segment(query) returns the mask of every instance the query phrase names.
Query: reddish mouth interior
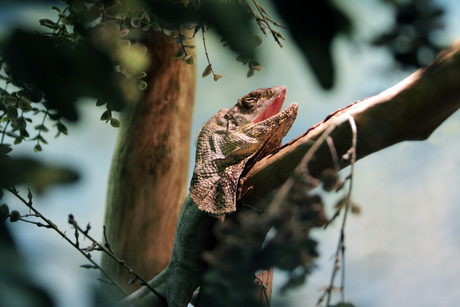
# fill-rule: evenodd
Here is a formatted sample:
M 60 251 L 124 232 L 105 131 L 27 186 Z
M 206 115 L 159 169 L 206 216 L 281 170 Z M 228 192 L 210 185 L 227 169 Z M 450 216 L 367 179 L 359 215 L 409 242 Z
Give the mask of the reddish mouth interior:
M 286 90 L 284 89 L 276 98 L 253 122 L 254 124 L 265 120 L 277 114 L 281 111 L 282 106 L 286 96 Z

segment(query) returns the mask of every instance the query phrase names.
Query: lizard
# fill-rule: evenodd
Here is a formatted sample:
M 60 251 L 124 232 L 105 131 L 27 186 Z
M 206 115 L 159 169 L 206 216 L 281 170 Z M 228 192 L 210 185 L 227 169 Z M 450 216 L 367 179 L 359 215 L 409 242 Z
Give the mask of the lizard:
M 281 110 L 286 94 L 286 89 L 284 86 L 257 89 L 239 99 L 231 109 L 222 109 L 203 125 L 197 136 L 195 166 L 188 195 L 182 207 L 177 224 L 171 257 L 167 267 L 147 284 L 157 293 L 144 286 L 120 302 L 119 306 L 156 306 L 185 307 L 190 301 L 193 293 L 201 284 L 203 275 L 207 266 L 201 257 L 202 253 L 213 246 L 215 240 L 212 234 L 214 223 L 225 220 L 225 215 L 235 212 L 238 182 L 247 162 L 255 156 L 259 159 L 281 145 L 281 141 L 291 127 L 297 115 L 298 105 L 292 102 L 283 112 Z

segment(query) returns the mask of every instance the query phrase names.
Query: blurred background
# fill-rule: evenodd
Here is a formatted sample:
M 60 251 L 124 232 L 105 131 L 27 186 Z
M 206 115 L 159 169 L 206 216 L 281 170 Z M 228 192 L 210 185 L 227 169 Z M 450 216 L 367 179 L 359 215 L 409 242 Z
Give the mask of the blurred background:
M 353 198 L 362 209 L 361 215 L 350 215 L 346 229 L 346 273 L 345 298 L 357 306 L 455 306 L 460 300 L 460 266 L 458 262 L 460 255 L 460 168 L 458 135 L 460 126 L 460 113 L 452 115 L 427 141 L 401 143 L 365 158 L 357 163 L 354 176 Z M 210 77 L 204 79 L 200 77 L 207 64 L 201 42 L 201 36 L 197 36 L 197 86 L 193 127 L 193 132 L 220 109 L 232 106 L 238 98 L 256 88 L 283 84 L 288 88 L 286 103 L 299 102 L 299 116 L 284 141 L 292 139 L 323 119 L 331 112 L 361 98 L 372 96 L 397 83 L 414 71 L 396 69 L 391 54 L 384 49 L 366 44 L 374 36 L 391 27 L 393 22 L 391 7 L 380 1 L 365 1 L 351 0 L 344 8 L 354 22 L 355 34 L 351 41 L 341 37 L 334 41 L 333 52 L 337 73 L 335 87 L 329 91 L 323 90 L 307 67 L 304 58 L 287 32 L 283 49 L 268 37 L 260 48 L 260 62 L 265 68 L 247 80 L 246 76 L 247 68 L 235 60 L 236 55 L 226 48 L 222 48 L 219 36 L 207 35 L 208 49 L 215 71 L 225 76 L 217 82 Z M 107 181 L 118 130 L 99 120 L 103 110 L 95 106 L 92 100 L 79 104 L 81 119 L 77 124 L 68 124 L 69 135 L 55 139 L 49 138 L 49 144 L 39 153 L 33 153 L 33 143 L 24 143 L 16 149 L 17 153 L 34 156 L 40 160 L 73 167 L 82 177 L 73 185 L 53 187 L 41 195 L 34 196 L 35 207 L 69 234 L 74 231 L 67 222 L 68 213 L 72 213 L 79 224 L 84 225 L 90 222 L 92 235 L 101 241 Z M 97 287 L 97 272 L 83 269 L 78 266 L 86 263 L 84 258 L 52 231 L 24 223 L 7 223 L 33 273 L 31 277 L 50 291 L 60 306 L 87 306 L 86 294 Z M 328 286 L 333 264 L 333 257 L 339 237 L 340 224 L 338 220 L 325 231 L 317 229 L 312 235 L 319 243 L 320 256 L 316 262 L 316 268 L 306 283 L 300 289 L 281 295 L 278 290 L 285 277 L 282 271 L 275 271 L 273 306 L 314 306 L 323 288 Z M 37 27 L 39 18 L 54 18 L 48 6 L 14 5 L 0 11 L 0 36 L 18 26 Z M 460 4 L 455 0 L 438 0 L 439 5 L 445 9 L 445 27 L 436 33 L 436 40 L 447 46 L 460 36 Z M 332 214 L 337 195 L 324 195 L 327 211 Z M 7 198 L 10 208 L 26 213 L 26 208 L 13 198 Z M 195 148 L 192 134 L 190 174 L 193 166 Z M 348 173 L 347 169 L 342 172 L 344 178 Z M 82 245 L 90 245 L 89 241 L 83 241 Z

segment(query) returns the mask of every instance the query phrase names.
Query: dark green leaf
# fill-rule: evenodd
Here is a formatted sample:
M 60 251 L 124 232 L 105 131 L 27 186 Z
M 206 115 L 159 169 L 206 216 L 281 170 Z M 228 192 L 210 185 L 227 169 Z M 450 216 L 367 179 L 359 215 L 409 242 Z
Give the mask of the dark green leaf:
M 254 70 L 259 71 L 261 71 L 263 68 L 261 64 L 258 61 L 252 60 L 249 63 L 249 67 Z
M 3 96 L 3 100 L 5 104 L 11 106 L 15 106 L 18 100 L 18 98 L 14 96 Z
M 114 118 L 113 117 L 110 121 L 111 126 L 117 128 L 121 125 L 120 124 L 118 120 Z
M 21 215 L 17 210 L 13 210 L 10 215 L 10 222 L 17 222 L 21 217 Z
M 101 99 L 97 99 L 96 104 L 96 106 L 101 106 L 105 104 L 106 102 L 106 101 Z
M 105 110 L 101 116 L 100 120 L 105 121 L 110 119 L 111 117 L 111 110 L 106 110 L 106 112 Z
M 62 13 L 62 11 L 59 7 L 55 6 L 51 6 L 51 10 L 52 10 L 58 13 Z
M 177 58 L 181 58 L 184 54 L 184 50 L 181 45 L 177 51 L 174 57 Z
M 7 154 L 12 151 L 11 145 L 7 144 L 0 144 L 0 154 Z
M 147 82 L 143 81 L 142 80 L 139 84 L 139 87 L 141 90 L 145 90 L 146 89 L 148 85 Z
M 48 19 L 41 19 L 40 20 L 39 19 L 40 25 L 50 28 L 54 30 L 58 28 L 59 27 L 58 24 Z
M 205 69 L 202 74 L 202 78 L 204 78 L 211 74 L 212 70 L 212 65 L 210 64 L 209 63 Z
M 58 136 L 60 132 L 61 133 L 62 133 L 66 135 L 68 134 L 68 130 L 66 126 L 60 122 L 59 121 L 56 125 L 56 126 L 58 130 Z
M 36 131 L 37 130 L 46 132 L 50 131 L 49 130 L 45 125 L 41 124 L 39 125 L 38 125 L 34 127 Z
M 186 64 L 193 65 L 195 62 L 195 60 L 193 56 L 189 55 L 188 55 L 184 57 L 184 60 Z
M 147 76 L 147 73 L 145 72 L 138 72 L 134 74 L 134 77 L 137 79 L 141 79 Z

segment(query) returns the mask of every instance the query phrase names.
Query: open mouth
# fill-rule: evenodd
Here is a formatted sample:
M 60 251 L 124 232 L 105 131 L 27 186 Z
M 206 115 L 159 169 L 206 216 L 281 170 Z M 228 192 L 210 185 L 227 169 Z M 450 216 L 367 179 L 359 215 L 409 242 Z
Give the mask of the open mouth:
M 263 121 L 279 113 L 280 112 L 286 96 L 286 88 L 283 88 L 276 98 L 252 123 L 255 124 L 259 122 Z

